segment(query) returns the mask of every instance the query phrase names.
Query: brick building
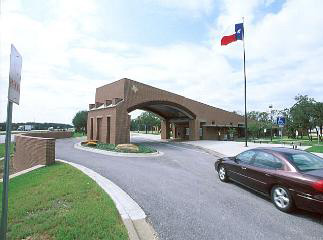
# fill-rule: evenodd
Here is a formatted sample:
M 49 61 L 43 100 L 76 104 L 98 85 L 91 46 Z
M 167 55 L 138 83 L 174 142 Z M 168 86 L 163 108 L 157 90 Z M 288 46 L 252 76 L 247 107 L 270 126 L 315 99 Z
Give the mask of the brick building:
M 161 139 L 169 139 L 171 130 L 173 132 L 174 138 L 191 140 L 208 139 L 215 139 L 222 140 L 228 138 L 228 130 L 234 128 L 239 137 L 243 137 L 244 127 L 244 118 L 240 115 L 217 108 L 198 102 L 176 94 L 128 79 L 124 78 L 115 82 L 105 85 L 96 89 L 95 104 L 89 104 L 89 109 L 87 127 L 87 138 L 90 140 L 97 140 L 101 142 L 116 144 L 130 142 L 130 117 L 129 113 L 134 110 L 139 109 L 152 112 L 158 115 L 161 119 Z

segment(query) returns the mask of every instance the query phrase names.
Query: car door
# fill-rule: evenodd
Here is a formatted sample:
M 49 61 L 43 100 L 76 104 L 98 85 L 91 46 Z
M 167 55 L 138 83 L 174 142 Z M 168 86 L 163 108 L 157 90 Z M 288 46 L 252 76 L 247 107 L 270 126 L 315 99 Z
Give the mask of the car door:
M 256 155 L 254 156 L 253 160 L 249 166 L 246 171 L 247 177 L 248 175 L 250 187 L 254 188 L 256 190 L 260 191 L 264 193 L 268 193 L 269 192 L 269 188 L 276 180 L 276 172 L 281 169 L 283 169 L 283 164 L 280 160 L 270 153 L 269 153 L 265 151 L 257 151 Z
M 248 150 L 248 151 L 243 152 L 236 156 L 235 159 L 235 164 L 232 164 L 228 170 L 229 172 L 229 177 L 233 180 L 237 181 L 245 185 L 249 185 L 249 181 L 248 179 L 247 172 L 246 172 L 252 161 L 254 156 L 255 156 L 256 152 L 252 150 Z

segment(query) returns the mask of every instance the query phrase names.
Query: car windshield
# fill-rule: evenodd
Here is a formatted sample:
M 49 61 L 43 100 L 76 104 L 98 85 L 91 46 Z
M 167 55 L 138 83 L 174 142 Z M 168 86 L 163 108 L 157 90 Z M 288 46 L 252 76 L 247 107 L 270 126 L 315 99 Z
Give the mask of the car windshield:
M 309 153 L 303 152 L 305 153 L 290 154 L 288 157 L 291 163 L 297 167 L 300 171 L 309 171 L 314 170 L 323 169 L 323 159 L 319 157 Z

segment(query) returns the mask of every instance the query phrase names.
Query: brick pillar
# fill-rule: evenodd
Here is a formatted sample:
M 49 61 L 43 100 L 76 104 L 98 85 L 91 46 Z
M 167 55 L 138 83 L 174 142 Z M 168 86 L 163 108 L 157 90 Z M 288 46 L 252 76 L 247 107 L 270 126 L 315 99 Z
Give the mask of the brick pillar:
M 130 141 L 130 115 L 128 115 L 127 111 L 124 111 L 124 110 L 121 106 L 119 110 L 118 108 L 116 111 L 115 134 L 115 142 L 112 144 L 116 144 L 114 145 L 129 143 Z
M 87 140 L 91 140 L 91 131 L 93 131 L 91 125 L 91 119 L 90 114 L 88 114 L 87 123 Z
M 13 166 L 15 170 L 20 171 L 33 167 L 37 165 L 49 165 L 55 163 L 55 138 L 47 138 L 35 137 L 20 135 L 15 135 L 16 145 L 16 149 L 14 155 L 13 162 Z
M 130 142 L 130 131 L 131 119 L 131 115 L 128 115 L 127 128 L 127 142 L 131 143 Z
M 194 120 L 189 120 L 189 130 L 190 128 L 189 140 L 198 140 L 200 139 L 199 132 L 199 121 L 196 119 L 192 119 Z
M 171 124 L 172 128 L 172 135 L 173 139 L 177 138 L 176 131 L 176 127 L 175 123 L 173 123 Z
M 170 139 L 170 124 L 168 120 L 162 120 L 161 123 L 161 139 Z

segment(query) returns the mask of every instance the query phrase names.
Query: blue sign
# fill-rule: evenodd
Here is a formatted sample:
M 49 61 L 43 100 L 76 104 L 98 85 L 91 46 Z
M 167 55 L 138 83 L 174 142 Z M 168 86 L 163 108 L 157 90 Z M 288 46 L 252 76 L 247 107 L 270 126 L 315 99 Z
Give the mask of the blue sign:
M 285 125 L 286 124 L 286 120 L 285 117 L 277 117 L 277 124 L 280 125 Z

